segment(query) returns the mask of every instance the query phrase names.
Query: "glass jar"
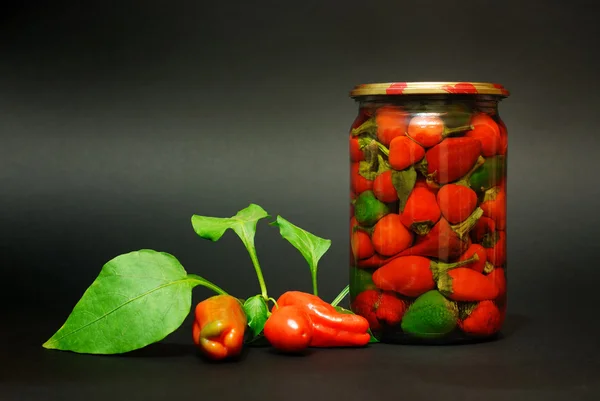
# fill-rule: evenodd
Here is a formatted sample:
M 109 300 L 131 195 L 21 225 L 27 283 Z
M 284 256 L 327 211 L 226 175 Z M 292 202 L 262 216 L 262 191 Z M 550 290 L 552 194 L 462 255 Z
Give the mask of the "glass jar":
M 411 343 L 442 343 L 467 342 L 492 338 L 500 331 L 506 312 L 506 210 L 507 130 L 498 113 L 498 102 L 510 94 L 500 85 L 484 83 L 422 82 L 358 85 L 350 94 L 359 103 L 359 112 L 350 129 L 350 212 L 350 287 L 351 309 L 368 320 L 373 334 L 382 342 Z

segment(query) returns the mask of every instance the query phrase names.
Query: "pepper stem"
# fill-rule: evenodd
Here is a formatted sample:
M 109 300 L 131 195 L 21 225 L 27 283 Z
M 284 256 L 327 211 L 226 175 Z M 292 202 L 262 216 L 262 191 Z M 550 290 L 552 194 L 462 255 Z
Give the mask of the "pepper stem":
M 348 295 L 349 291 L 349 285 L 347 285 L 336 297 L 331 303 L 331 305 L 335 307 L 336 306 Z
M 267 301 L 269 297 L 268 296 L 266 285 L 264 279 L 261 268 L 259 264 L 255 248 L 253 247 L 247 247 L 248 251 L 256 272 L 260 287 L 262 297 Z
M 470 187 L 469 182 L 470 179 L 473 173 L 479 169 L 485 162 L 485 158 L 481 156 L 479 156 L 474 165 L 470 170 L 468 173 L 455 183 L 457 185 L 461 185 L 465 186 Z
M 451 226 L 452 230 L 456 233 L 461 240 L 463 239 L 476 224 L 479 219 L 483 214 L 483 209 L 477 207 L 473 213 L 469 217 L 459 224 Z
M 188 274 L 187 277 L 189 279 L 197 285 L 200 285 L 213 291 L 220 295 L 228 295 L 228 293 L 219 287 L 215 284 L 197 275 L 193 274 Z
M 474 125 L 465 125 L 467 126 L 463 126 L 452 128 L 445 128 L 444 130 L 443 137 L 446 137 L 456 133 L 458 133 L 474 129 Z
M 377 126 L 376 122 L 374 118 L 370 118 L 370 119 L 366 121 L 358 127 L 352 129 L 351 131 L 351 135 L 356 136 L 366 132 L 368 133 L 372 133 L 376 132 L 377 128 Z
M 430 264 L 430 269 L 432 272 L 434 280 L 437 281 L 441 274 L 445 273 L 449 270 L 469 264 L 479 260 L 479 255 L 475 254 L 470 258 L 465 260 L 452 263 L 448 263 L 438 262 L 432 260 Z
M 423 236 L 429 233 L 434 224 L 430 221 L 425 221 L 427 222 L 423 222 L 413 223 L 411 226 L 411 230 L 413 230 L 417 235 L 422 236 Z

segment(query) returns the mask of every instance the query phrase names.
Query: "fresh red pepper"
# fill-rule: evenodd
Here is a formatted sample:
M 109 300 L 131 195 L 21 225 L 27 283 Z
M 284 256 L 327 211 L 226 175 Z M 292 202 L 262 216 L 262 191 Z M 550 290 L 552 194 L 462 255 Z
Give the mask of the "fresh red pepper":
M 313 328 L 311 320 L 307 313 L 300 307 L 291 305 L 277 308 L 273 308 L 273 312 L 266 322 L 263 330 L 266 338 L 273 347 L 282 351 L 289 352 L 298 352 L 303 350 L 309 346 L 313 336 Z
M 193 340 L 196 345 L 207 358 L 215 360 L 220 360 L 237 356 L 241 353 L 243 345 L 245 331 L 247 326 L 247 319 L 239 300 L 229 295 L 218 295 L 209 298 L 197 304 L 195 311 L 195 319 L 192 330 Z
M 368 333 L 369 323 L 364 317 L 357 315 L 338 312 L 334 307 L 317 296 L 307 293 L 296 291 L 288 291 L 280 296 L 276 303 L 281 307 L 292 305 L 302 308 L 309 316 L 313 325 L 313 336 L 309 346 L 314 347 L 335 347 L 364 346 L 370 341 L 370 334 Z

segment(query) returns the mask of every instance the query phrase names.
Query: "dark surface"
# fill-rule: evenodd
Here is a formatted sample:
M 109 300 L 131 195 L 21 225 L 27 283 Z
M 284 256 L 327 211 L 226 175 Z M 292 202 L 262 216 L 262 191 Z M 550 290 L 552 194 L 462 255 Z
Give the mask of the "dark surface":
M 247 350 L 240 361 L 215 364 L 201 359 L 189 341 L 189 325 L 185 326 L 168 340 L 128 355 L 116 356 L 92 356 L 44 350 L 32 344 L 41 340 L 39 333 L 19 333 L 33 345 L 8 352 L 11 367 L 2 374 L 2 400 L 82 399 L 91 400 L 121 399 L 138 400 L 176 399 L 181 400 L 216 399 L 279 400 L 359 400 L 385 398 L 420 400 L 442 399 L 447 400 L 597 400 L 600 389 L 599 342 L 594 334 L 558 328 L 550 321 L 535 321 L 525 316 L 509 315 L 503 337 L 497 341 L 470 345 L 440 346 L 420 346 L 372 344 L 366 349 L 315 349 L 305 356 L 285 356 L 274 353 L 270 348 L 254 348 Z
M 600 34 L 591 1 L 463 1 L 458 4 L 441 1 L 268 1 L 252 2 L 132 1 L 112 2 L 34 1 L 12 2 L 0 12 L 0 264 L 0 400 L 135 399 L 322 399 L 599 400 L 597 287 L 600 280 L 596 251 L 600 232 L 598 161 L 598 72 L 600 65 L 594 41 Z M 357 111 L 347 92 L 358 82 L 405 81 L 431 80 L 488 81 L 503 83 L 513 94 L 499 108 L 509 131 L 508 235 L 509 325 L 506 339 L 491 343 L 453 347 L 374 346 L 364 350 L 319 350 L 304 358 L 280 357 L 265 349 L 252 350 L 240 364 L 213 365 L 200 361 L 190 346 L 190 321 L 163 343 L 127 357 L 95 357 L 43 350 L 40 345 L 58 329 L 103 264 L 117 255 L 146 247 L 175 254 L 189 272 L 202 275 L 242 298 L 259 292 L 245 248 L 231 232 L 215 244 L 197 239 L 190 226 L 192 213 L 227 217 L 253 202 L 334 243 L 321 262 L 319 279 L 322 297 L 332 299 L 347 282 L 348 162 L 346 133 Z M 271 296 L 290 289 L 310 290 L 310 279 L 304 259 L 272 228 L 261 222 L 256 244 Z M 199 288 L 193 292 L 195 303 L 210 294 Z

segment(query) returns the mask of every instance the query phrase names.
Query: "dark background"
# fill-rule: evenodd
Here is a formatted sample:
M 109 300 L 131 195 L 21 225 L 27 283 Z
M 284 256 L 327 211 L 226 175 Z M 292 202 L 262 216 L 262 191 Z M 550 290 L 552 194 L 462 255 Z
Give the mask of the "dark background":
M 303 1 L 240 2 L 161 1 L 11 2 L 0 10 L 0 248 L 1 252 L 0 399 L 202 399 L 270 399 L 326 399 L 392 397 L 418 399 L 597 399 L 600 391 L 597 291 L 600 276 L 597 259 L 600 139 L 597 134 L 599 102 L 597 72 L 600 66 L 594 41 L 600 33 L 591 1 L 460 1 Z M 361 350 L 319 350 L 304 358 L 281 357 L 266 349 L 252 349 L 241 363 L 213 365 L 200 360 L 189 343 L 190 320 L 163 343 L 126 356 L 96 357 L 43 350 L 40 345 L 56 331 L 104 263 L 122 253 L 147 247 L 174 254 L 190 272 L 202 275 L 242 298 L 259 292 L 253 268 L 240 241 L 230 231 L 217 244 L 199 239 L 190 228 L 191 214 L 230 216 L 252 202 L 334 242 L 319 266 L 322 297 L 332 299 L 347 282 L 348 167 L 346 134 L 357 108 L 347 93 L 357 83 L 395 81 L 487 81 L 503 83 L 513 94 L 499 106 L 509 130 L 509 314 L 504 338 L 498 342 L 455 347 L 374 346 Z M 257 232 L 257 249 L 271 296 L 292 288 L 310 291 L 310 276 L 304 259 L 264 221 Z M 195 289 L 195 303 L 211 293 Z

